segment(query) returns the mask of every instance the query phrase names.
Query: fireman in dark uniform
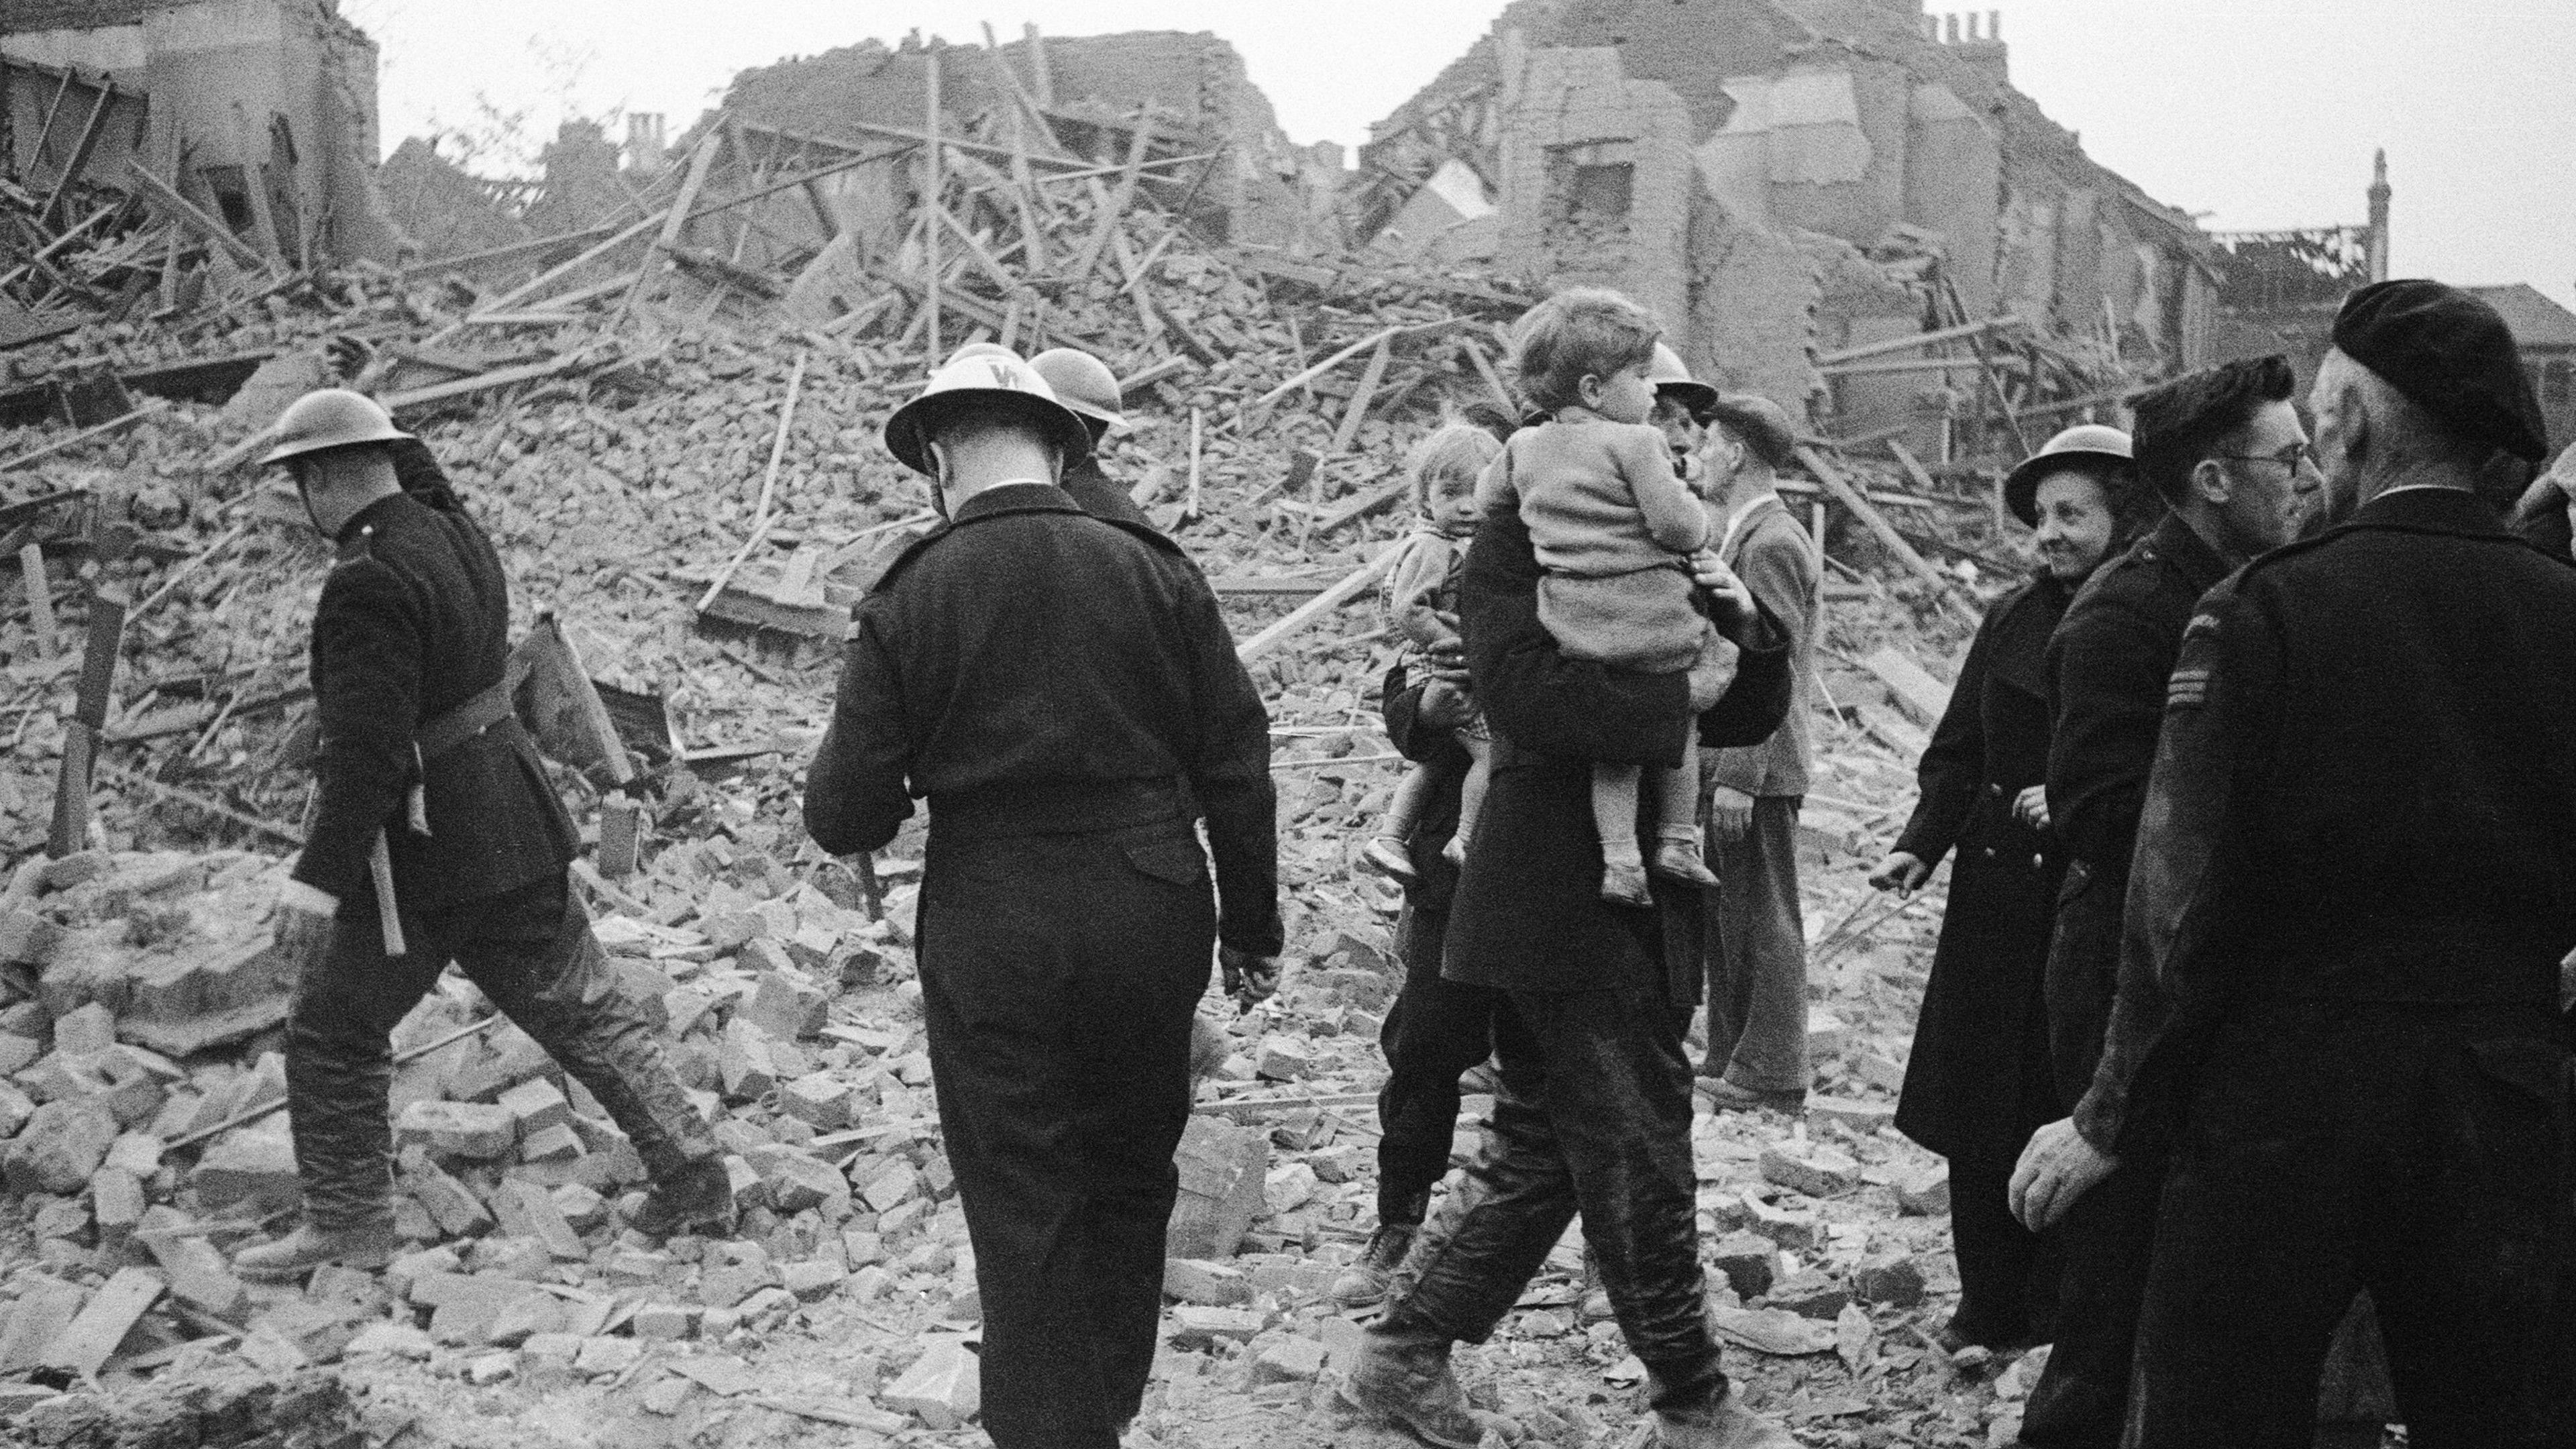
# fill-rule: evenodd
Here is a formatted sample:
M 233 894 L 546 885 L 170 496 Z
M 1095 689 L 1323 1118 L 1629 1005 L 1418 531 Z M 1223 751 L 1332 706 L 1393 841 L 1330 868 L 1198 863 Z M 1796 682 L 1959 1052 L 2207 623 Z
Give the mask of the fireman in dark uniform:
M 1019 357 L 988 350 L 951 359 L 886 426 L 888 449 L 932 478 L 946 523 L 909 548 L 856 608 L 832 721 L 809 772 L 803 808 L 813 839 L 836 855 L 880 848 L 926 797 L 929 829 L 917 938 L 923 1008 L 943 1135 L 974 1247 L 985 1322 L 980 1368 L 983 1424 L 1000 1449 L 1111 1449 L 1140 1406 L 1156 1344 L 1166 1231 L 1178 1184 L 1172 1157 L 1189 1113 L 1191 1026 L 1215 952 L 1230 991 L 1247 1007 L 1276 988 L 1281 940 L 1267 715 L 1199 571 L 1152 529 L 1089 517 L 1056 481 L 1091 445 L 1087 428 Z
M 634 1223 L 653 1233 L 732 1222 L 732 1200 L 714 1138 L 671 1074 L 651 1029 L 616 990 L 567 875 L 576 837 L 504 688 L 509 590 L 494 548 L 445 488 L 405 491 L 395 451 L 413 444 L 370 399 L 336 388 L 305 395 L 280 417 L 277 446 L 262 460 L 291 472 L 314 525 L 340 549 L 314 615 L 311 673 L 320 727 L 318 810 L 279 907 L 278 945 L 297 970 L 287 1041 L 288 1104 L 306 1219 L 288 1238 L 242 1251 L 234 1265 L 246 1278 L 288 1279 L 322 1263 L 381 1266 L 392 1250 L 389 1034 L 451 962 L 593 1094 L 631 1138 L 656 1186 Z M 391 953 L 387 891 L 405 951 Z
M 2366 286 L 2345 302 L 2313 391 L 2328 531 L 2255 561 L 2200 602 L 2174 669 L 2132 867 L 2115 1004 L 2100 1066 L 2071 1120 L 2041 1129 L 2015 1178 L 2016 1207 L 2043 1221 L 2126 1159 L 2171 1147 L 2139 1334 L 2136 1421 L 2144 1448 L 2306 1445 L 2330 1338 L 2360 1288 L 2375 1299 L 2401 1420 L 2425 1448 L 2576 1445 L 2576 1207 L 2571 1207 L 2569 1070 L 2560 963 L 2576 939 L 2576 572 L 2514 538 L 2474 488 L 2496 454 L 2542 458 L 2540 415 L 2506 325 L 2483 301 L 2433 282 Z

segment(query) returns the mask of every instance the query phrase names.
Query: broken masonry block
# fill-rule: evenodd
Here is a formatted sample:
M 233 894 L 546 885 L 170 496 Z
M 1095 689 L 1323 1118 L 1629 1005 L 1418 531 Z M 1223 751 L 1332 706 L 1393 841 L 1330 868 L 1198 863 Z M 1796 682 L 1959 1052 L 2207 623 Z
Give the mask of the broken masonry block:
M 1270 1146 L 1265 1133 L 1212 1116 L 1192 1115 L 1174 1157 L 1179 1176 L 1178 1196 L 1166 1235 L 1169 1256 L 1220 1260 L 1232 1256 L 1254 1219 L 1264 1211 Z
M 760 1177 L 773 1210 L 786 1216 L 849 1195 L 849 1185 L 836 1168 L 809 1153 L 781 1145 L 770 1145 L 745 1155 Z
M 12 1194 L 46 1193 L 65 1194 L 79 1191 L 103 1161 L 119 1132 L 118 1120 L 104 1102 L 93 1099 L 77 1098 L 46 1102 L 31 1113 L 17 1136 L 0 1149 L 0 1178 Z
M 890 1410 L 909 1414 L 934 1431 L 962 1429 L 980 1410 L 979 1358 L 956 1337 L 940 1336 L 929 1339 L 923 1353 L 880 1395 L 880 1402 Z
M 1167 1338 L 1174 1347 L 1189 1350 L 1206 1349 L 1221 1341 L 1245 1343 L 1257 1336 L 1269 1325 L 1270 1315 L 1255 1309 L 1192 1305 L 1185 1304 L 1173 1309 L 1167 1321 Z
M 1807 1110 L 1811 1116 L 1840 1123 L 1859 1133 L 1869 1133 L 1892 1123 L 1895 1111 L 1893 1104 L 1817 1094 L 1809 1096 Z
M 763 966 L 753 996 L 737 1013 L 773 1036 L 787 1041 L 818 1035 L 828 1020 L 828 999 L 821 989 L 781 954 L 777 963 Z M 753 942 L 754 947 L 769 946 L 768 941 Z
M 1743 1194 L 1747 1230 L 1769 1239 L 1780 1247 L 1793 1250 L 1813 1249 L 1819 1241 L 1820 1231 L 1814 1213 L 1780 1208 L 1753 1193 Z
M 557 1123 L 527 1134 L 521 1142 L 519 1156 L 522 1162 L 533 1164 L 562 1164 L 572 1162 L 584 1156 L 580 1137 L 569 1125 Z
M 1227 1263 L 1196 1259 L 1170 1258 L 1164 1263 L 1163 1294 L 1182 1303 L 1203 1306 L 1235 1306 L 1251 1302 L 1255 1290 L 1250 1275 L 1243 1269 Z
M 847 1279 L 847 1271 L 838 1263 L 825 1258 L 781 1265 L 779 1271 L 782 1287 L 800 1301 L 811 1302 L 830 1295 Z
M 1840 1057 L 1851 1041 L 1851 1030 L 1845 1022 L 1831 1011 L 1821 1008 L 1810 1008 L 1806 1032 L 1809 1060 L 1824 1061 Z
M 1941 1216 L 1950 1212 L 1948 1172 L 1946 1166 L 1932 1166 L 1901 1176 L 1897 1183 L 1900 1210 L 1907 1215 Z
M 143 1185 L 134 1175 L 115 1168 L 101 1167 L 90 1179 L 92 1214 L 102 1244 L 111 1246 L 123 1242 L 139 1223 L 146 1206 Z
M 670 1303 L 649 1303 L 638 1306 L 629 1323 L 630 1331 L 639 1339 L 668 1342 L 688 1339 L 695 1332 L 702 1309 L 696 1306 Z
M 789 1082 L 780 1088 L 779 1108 L 790 1116 L 826 1132 L 839 1130 L 851 1124 L 856 1103 L 856 1093 L 851 1085 L 827 1072 L 815 1072 Z
M 738 1102 L 756 1101 L 777 1088 L 780 1079 L 771 1059 L 771 1035 L 739 1013 L 725 1026 L 718 1055 L 718 1074 L 726 1100 Z
M 1262 1038 L 1255 1069 L 1259 1077 L 1284 1082 L 1303 1080 L 1314 1074 L 1316 1064 L 1313 1046 L 1301 1039 L 1281 1033 Z
M 1325 1368 L 1328 1356 L 1325 1346 L 1317 1340 L 1300 1337 L 1289 1337 L 1269 1345 L 1260 1352 L 1253 1366 L 1254 1384 L 1312 1382 L 1320 1378 Z
M 516 1122 L 519 1136 L 524 1138 L 551 1126 L 568 1126 L 571 1115 L 570 1105 L 564 1094 L 549 1080 L 540 1075 L 505 1089 L 495 1103 L 510 1113 Z
M 68 1056 L 77 1057 L 105 1051 L 115 1044 L 116 1017 L 103 1003 L 91 1002 L 75 1009 L 54 1022 L 53 1051 Z
M 631 1337 L 593 1336 L 584 1339 L 572 1365 L 575 1372 L 589 1377 L 600 1378 L 614 1377 L 633 1367 L 644 1356 L 645 1344 Z
M 1739 1298 L 1749 1300 L 1768 1293 L 1776 1277 L 1779 1258 L 1779 1246 L 1769 1239 L 1750 1232 L 1737 1232 L 1720 1241 L 1712 1252 L 1712 1266 L 1724 1275 Z
M 1766 1181 L 1817 1198 L 1833 1197 L 1857 1188 L 1860 1182 L 1859 1163 L 1841 1150 L 1816 1143 L 1783 1142 L 1770 1144 L 1760 1153 L 1760 1169 Z
M 505 1107 L 474 1102 L 424 1101 L 409 1105 L 395 1124 L 397 1145 L 420 1145 L 434 1157 L 486 1161 L 505 1157 L 517 1143 L 516 1121 Z
M 450 1237 L 478 1236 L 491 1230 L 496 1221 L 481 1200 L 464 1185 L 423 1155 L 403 1173 L 403 1186 L 431 1217 L 443 1235 Z
M 859 1197 L 873 1212 L 886 1213 L 914 1198 L 919 1188 L 919 1175 L 908 1160 L 897 1158 L 876 1171 L 858 1190 Z
M 1821 1269 L 1808 1268 L 1773 1284 L 1766 1296 L 1769 1306 L 1787 1310 L 1807 1318 L 1829 1320 L 1836 1319 L 1850 1299 L 1849 1291 Z
M 1862 1303 L 1899 1309 L 1910 1309 L 1922 1303 L 1926 1292 L 1926 1278 L 1913 1258 L 1900 1255 L 1886 1255 L 1863 1260 L 1852 1272 L 1850 1280 L 1854 1299 Z
M 1268 1172 L 1265 1176 L 1264 1199 L 1267 1212 L 1274 1217 L 1294 1211 L 1312 1201 L 1319 1189 L 1317 1174 L 1304 1161 L 1292 1161 Z

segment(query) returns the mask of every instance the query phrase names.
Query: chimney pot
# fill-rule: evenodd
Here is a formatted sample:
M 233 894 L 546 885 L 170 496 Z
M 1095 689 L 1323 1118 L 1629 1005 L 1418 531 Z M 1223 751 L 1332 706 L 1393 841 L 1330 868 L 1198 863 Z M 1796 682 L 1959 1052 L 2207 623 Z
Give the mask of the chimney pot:
M 1946 43 L 1953 45 L 1960 43 L 1960 27 L 1958 14 L 1950 13 L 1943 16 Z
M 1990 10 L 1987 14 L 1986 38 L 1990 42 L 2000 42 L 2000 10 Z

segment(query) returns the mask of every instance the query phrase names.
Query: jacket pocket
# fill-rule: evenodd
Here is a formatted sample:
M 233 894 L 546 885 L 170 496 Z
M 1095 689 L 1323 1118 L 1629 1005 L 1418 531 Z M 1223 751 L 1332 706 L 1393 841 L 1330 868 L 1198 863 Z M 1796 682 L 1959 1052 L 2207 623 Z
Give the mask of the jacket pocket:
M 1178 886 L 1191 886 L 1203 883 L 1207 877 L 1205 856 L 1195 839 L 1150 841 L 1125 847 L 1126 858 L 1136 870 L 1148 877 Z
M 2570 1110 L 2576 1088 L 2576 1059 L 2554 1042 L 2534 1037 L 2470 1042 L 2466 1051 L 2474 1067 L 2474 1087 L 2460 1124 L 2489 1183 L 2510 1197 L 2562 1202 L 2570 1187 L 2571 1156 L 2576 1144 L 2576 1113 Z

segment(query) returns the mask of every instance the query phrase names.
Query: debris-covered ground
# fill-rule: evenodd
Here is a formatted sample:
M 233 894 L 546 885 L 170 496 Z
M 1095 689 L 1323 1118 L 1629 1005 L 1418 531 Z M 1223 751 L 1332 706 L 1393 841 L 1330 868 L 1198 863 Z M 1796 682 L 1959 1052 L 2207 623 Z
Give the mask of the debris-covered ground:
M 910 832 L 862 875 L 816 854 L 796 825 L 796 781 L 828 709 L 839 624 L 884 551 L 924 523 L 925 494 L 882 454 L 875 429 L 922 369 L 924 286 L 818 324 L 779 301 L 795 281 L 654 243 L 639 225 L 626 252 L 525 249 L 497 261 L 252 276 L 0 351 L 36 421 L 0 436 L 0 523 L 23 579 L 0 618 L 0 844 L 16 864 L 0 914 L 0 1127 L 0 1427 L 39 1444 L 971 1444 L 977 1282 L 934 1113 L 907 941 L 920 841 Z M 1140 425 L 1108 458 L 1215 581 L 1272 708 L 1292 968 L 1278 1000 L 1236 1020 L 1188 1139 L 1165 1350 L 1144 1426 L 1172 1445 L 1397 1443 L 1331 1406 L 1332 1363 L 1357 1330 L 1324 1291 L 1371 1228 L 1377 1027 L 1394 986 L 1392 888 L 1352 865 L 1401 768 L 1375 722 L 1375 689 L 1398 651 L 1362 575 L 1406 526 L 1398 491 L 1405 448 L 1448 409 L 1496 399 L 1501 322 L 1526 301 L 1500 282 L 1301 263 L 1205 244 L 1127 189 L 1064 190 L 1023 211 L 999 176 L 956 183 L 972 254 L 947 256 L 950 322 L 1023 345 L 1078 337 L 1119 362 Z M 744 1221 L 734 1240 L 652 1243 L 622 1231 L 641 1168 L 596 1104 L 452 977 L 396 1033 L 402 1258 L 381 1277 L 327 1270 L 301 1290 L 245 1286 L 225 1258 L 288 1222 L 295 1195 L 279 1051 L 286 987 L 269 953 L 268 918 L 303 803 L 304 631 L 327 556 L 243 463 L 287 399 L 337 377 L 374 389 L 431 444 L 512 569 L 522 627 L 549 613 L 577 662 L 568 716 L 537 720 L 598 851 L 576 868 L 624 988 L 663 1023 L 672 1057 L 730 1154 Z M 1883 465 L 1820 445 L 1791 503 L 1813 515 L 1830 559 L 1819 765 L 1802 844 L 1819 1076 L 1808 1113 L 1704 1117 L 1696 1132 L 1716 1317 L 1752 1399 L 1818 1446 L 2006 1442 L 2033 1366 L 1946 1358 L 1931 1343 L 1954 1298 L 1940 1166 L 1887 1127 L 1941 903 L 1872 897 L 1859 880 L 1911 805 L 1911 767 L 1976 604 L 2018 571 L 1978 472 Z M 1520 1443 L 1626 1444 L 1641 1419 L 1639 1369 L 1585 1288 L 1571 1239 L 1494 1342 L 1462 1353 L 1467 1377 Z M 1016 226 L 1038 226 L 1060 269 L 1008 298 L 981 272 Z M 60 255 L 96 294 L 163 250 L 145 230 Z M 89 756 L 87 848 L 49 859 L 60 782 Z M 641 222 L 699 199 L 675 167 L 629 213 Z M 925 269 L 918 248 L 874 266 Z

